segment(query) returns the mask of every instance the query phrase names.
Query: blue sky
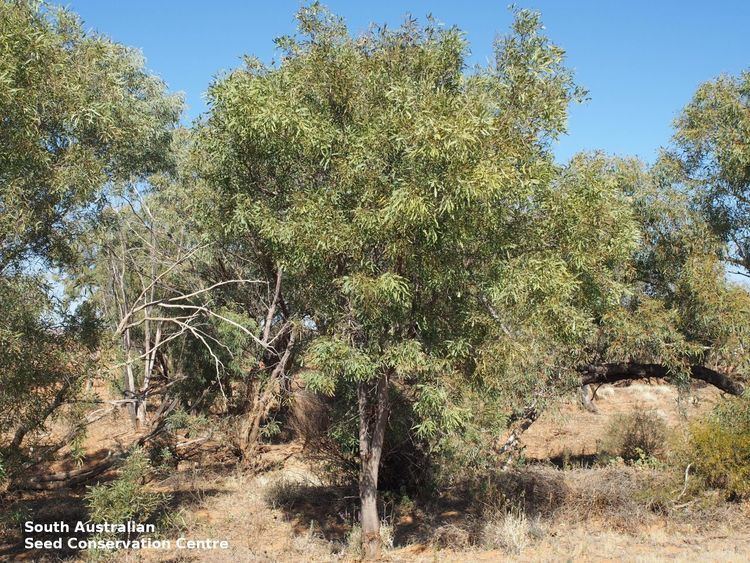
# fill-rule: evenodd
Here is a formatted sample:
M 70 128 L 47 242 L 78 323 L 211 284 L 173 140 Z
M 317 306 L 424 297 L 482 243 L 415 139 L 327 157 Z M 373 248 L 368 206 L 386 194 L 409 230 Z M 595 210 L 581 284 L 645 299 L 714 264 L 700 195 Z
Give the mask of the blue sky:
M 722 73 L 736 74 L 750 66 L 750 0 L 706 2 L 684 1 L 536 1 L 518 1 L 517 6 L 540 10 L 549 36 L 568 52 L 568 65 L 575 69 L 578 83 L 589 89 L 591 101 L 572 108 L 568 134 L 556 147 L 557 160 L 564 161 L 580 150 L 600 149 L 612 154 L 636 155 L 651 162 L 671 135 L 671 123 L 700 83 Z M 206 110 L 203 94 L 216 73 L 239 66 L 242 54 L 253 54 L 268 62 L 274 57 L 273 37 L 294 32 L 293 15 L 301 3 L 294 0 L 257 1 L 221 0 L 73 0 L 65 4 L 83 16 L 86 27 L 106 34 L 116 40 L 143 50 L 150 69 L 162 77 L 173 91 L 183 91 L 186 97 L 188 122 Z M 493 39 L 508 30 L 512 18 L 505 2 L 424 0 L 365 2 L 324 1 L 337 14 L 344 16 L 354 33 L 365 29 L 370 22 L 398 24 L 407 12 L 422 19 L 429 12 L 442 22 L 462 28 L 471 43 L 471 63 L 485 63 L 491 54 Z

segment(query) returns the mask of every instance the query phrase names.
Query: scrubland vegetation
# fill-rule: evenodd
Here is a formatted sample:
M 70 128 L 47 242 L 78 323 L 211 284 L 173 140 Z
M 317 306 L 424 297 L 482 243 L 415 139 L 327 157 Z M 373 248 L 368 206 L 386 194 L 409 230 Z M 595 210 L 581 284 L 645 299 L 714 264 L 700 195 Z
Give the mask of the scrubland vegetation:
M 745 393 L 750 365 L 750 266 L 750 75 L 708 77 L 676 121 L 674 135 L 653 165 L 591 152 L 557 164 L 551 150 L 566 126 L 568 107 L 587 96 L 565 64 L 564 51 L 546 36 L 539 13 L 518 9 L 513 27 L 498 39 L 489 65 L 469 68 L 463 32 L 428 19 L 352 35 L 343 21 L 315 2 L 297 12 L 298 34 L 276 40 L 282 58 L 270 66 L 252 57 L 210 85 L 208 112 L 188 127 L 180 124 L 182 100 L 146 69 L 140 53 L 84 29 L 74 13 L 27 0 L 1 0 L 0 11 L 0 557 L 147 560 L 393 560 L 594 559 L 666 557 L 747 560 L 750 477 L 750 405 Z M 231 540 L 226 551 L 24 549 L 22 523 L 28 521 L 151 522 L 163 540 L 187 535 Z M 562 449 L 551 451 L 565 424 L 573 424 Z M 611 410 L 627 392 L 632 399 L 626 410 Z M 91 539 L 123 539 L 108 531 Z

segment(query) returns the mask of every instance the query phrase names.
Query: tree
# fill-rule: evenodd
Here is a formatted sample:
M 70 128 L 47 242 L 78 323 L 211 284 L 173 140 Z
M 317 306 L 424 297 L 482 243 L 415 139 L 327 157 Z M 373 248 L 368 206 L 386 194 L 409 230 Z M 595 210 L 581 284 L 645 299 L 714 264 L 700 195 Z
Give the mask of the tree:
M 723 76 L 700 86 L 693 98 L 676 121 L 675 150 L 670 156 L 680 163 L 682 170 L 681 180 L 690 190 L 696 203 L 714 232 L 727 244 L 726 259 L 731 265 L 740 269 L 740 274 L 750 277 L 750 140 L 750 72 L 744 72 L 739 77 Z
M 211 305 L 211 291 L 222 284 L 206 288 L 198 272 L 208 254 L 206 244 L 201 244 L 188 229 L 189 221 L 177 216 L 182 194 L 165 178 L 151 177 L 148 184 L 161 186 L 153 190 L 134 189 L 121 194 L 116 205 L 108 206 L 100 213 L 98 223 L 82 246 L 91 269 L 76 279 L 77 285 L 90 287 L 91 303 L 96 305 L 119 349 L 116 373 L 124 371 L 122 386 L 134 426 L 146 428 L 148 403 L 153 391 L 153 377 L 159 375 L 163 385 L 169 385 L 170 364 L 168 351 L 176 344 L 184 346 L 186 337 L 193 337 L 192 344 L 202 345 L 213 359 L 218 378 L 225 354 L 214 350 L 222 345 L 210 332 L 212 315 L 216 315 Z M 227 283 L 242 283 L 251 280 L 227 280 Z
M 28 1 L 14 2 L 4 1 L 0 7 L 2 41 L 0 45 L 0 111 L 3 116 L 0 140 L 1 193 L 3 210 L 1 227 L 0 267 L 3 271 L 32 253 L 49 258 L 63 258 L 78 215 L 99 198 L 104 184 L 114 180 L 133 180 L 164 165 L 171 137 L 170 128 L 175 123 L 181 108 L 180 98 L 166 95 L 164 84 L 145 70 L 143 58 L 139 53 L 96 35 L 86 34 L 77 18 L 69 12 Z
M 108 187 L 117 182 L 137 182 L 149 173 L 169 166 L 167 149 L 181 105 L 179 98 L 166 95 L 164 84 L 145 70 L 141 55 L 98 35 L 85 33 L 76 16 L 36 1 L 0 1 L 0 222 L 0 339 L 11 353 L 4 354 L 0 383 L 3 388 L 3 426 L 17 429 L 12 445 L 19 446 L 24 436 L 38 427 L 80 387 L 79 382 L 92 363 L 95 343 L 82 337 L 96 326 L 84 305 L 75 318 L 73 300 L 61 299 L 60 283 L 52 273 L 65 277 L 79 266 L 74 243 L 87 223 L 83 219 L 96 213 Z
M 721 261 L 726 246 L 711 231 L 711 227 L 693 207 L 690 197 L 681 188 L 678 181 L 680 171 L 675 169 L 674 162 L 665 158 L 650 169 L 636 160 L 598 157 L 600 171 L 630 199 L 639 234 L 639 244 L 627 268 L 619 274 L 628 289 L 618 307 L 611 308 L 598 322 L 598 331 L 587 347 L 591 352 L 586 365 L 580 366 L 584 382 L 598 383 L 643 377 L 669 378 L 683 383 L 692 378 L 709 382 L 727 393 L 738 395 L 743 394 L 748 365 L 742 342 L 750 327 L 747 305 L 747 291 L 726 281 Z
M 195 175 L 191 131 L 181 129 L 175 133 L 169 158 L 175 165 L 163 173 L 149 175 L 144 182 L 112 186 L 117 196 L 102 208 L 79 242 L 80 254 L 87 267 L 75 276 L 73 294 L 87 296 L 87 304 L 95 310 L 109 337 L 100 344 L 114 356 L 108 371 L 124 396 L 116 402 L 129 405 L 133 424 L 145 431 L 161 424 L 168 408 L 180 408 L 192 414 L 216 414 L 231 421 L 221 427 L 233 430 L 224 438 L 244 460 L 252 460 L 262 432 L 274 430 L 263 426 L 289 390 L 287 374 L 293 362 L 298 329 L 288 318 L 282 292 L 283 272 L 239 255 L 232 237 L 222 237 L 212 225 L 214 192 Z
M 613 273 L 630 257 L 638 239 L 628 202 L 607 183 L 556 182 L 557 172 L 548 143 L 564 130 L 568 102 L 580 95 L 562 61 L 563 53 L 542 35 L 538 14 L 520 10 L 511 34 L 497 42 L 494 65 L 466 71 L 466 44 L 460 31 L 429 22 L 424 28 L 411 19 L 398 29 L 375 28 L 359 38 L 351 38 L 343 22 L 314 4 L 298 14 L 300 35 L 277 40 L 284 54 L 280 64 L 267 67 L 254 59 L 211 86 L 211 112 L 199 133 L 206 179 L 219 193 L 215 207 L 225 231 L 246 239 L 246 251 L 262 253 L 285 270 L 287 308 L 312 332 L 305 349 L 305 381 L 312 390 L 353 400 L 359 421 L 360 491 L 363 540 L 366 556 L 377 557 L 379 546 L 377 500 L 378 472 L 395 392 L 408 396 L 422 419 L 416 430 L 425 436 L 460 427 L 474 415 L 451 398 L 462 385 L 497 392 L 500 387 L 515 387 L 517 395 L 543 397 L 545 382 L 555 386 L 578 357 L 565 355 L 591 330 L 592 313 L 618 301 L 622 288 Z
M 721 261 L 726 246 L 713 233 L 677 179 L 681 176 L 672 159 L 663 159 L 650 168 L 635 159 L 610 158 L 602 154 L 576 155 L 555 179 L 554 194 L 573 204 L 581 194 L 587 194 L 586 205 L 569 206 L 563 222 L 555 222 L 553 215 L 544 224 L 550 228 L 548 237 L 563 253 L 571 243 L 593 251 L 575 260 L 582 266 L 574 275 L 580 283 L 601 275 L 596 285 L 589 285 L 584 293 L 594 306 L 586 309 L 592 316 L 583 324 L 571 317 L 582 329 L 580 337 L 567 347 L 556 346 L 531 353 L 531 357 L 545 360 L 535 366 L 526 350 L 512 358 L 527 375 L 514 398 L 516 404 L 499 404 L 501 410 L 511 411 L 509 430 L 496 445 L 496 451 L 511 460 L 521 434 L 537 420 L 544 406 L 539 395 L 553 399 L 568 395 L 574 387 L 580 386 L 583 407 L 596 412 L 591 386 L 628 380 L 655 378 L 667 379 L 685 389 L 691 379 L 707 382 L 730 395 L 743 395 L 750 370 L 750 360 L 744 343 L 750 334 L 750 297 L 746 289 L 727 281 Z M 613 242 L 619 240 L 604 226 L 612 223 L 612 214 L 631 217 L 620 224 L 628 225 L 637 243 L 624 248 L 604 270 L 595 251 L 609 236 Z M 571 377 L 554 379 L 545 388 L 544 362 L 557 362 L 557 372 Z M 559 363 L 560 353 L 572 361 Z M 533 341 L 538 337 L 524 334 L 524 339 Z M 597 291 L 597 286 L 609 289 L 604 293 Z M 504 366 L 506 376 L 514 371 Z

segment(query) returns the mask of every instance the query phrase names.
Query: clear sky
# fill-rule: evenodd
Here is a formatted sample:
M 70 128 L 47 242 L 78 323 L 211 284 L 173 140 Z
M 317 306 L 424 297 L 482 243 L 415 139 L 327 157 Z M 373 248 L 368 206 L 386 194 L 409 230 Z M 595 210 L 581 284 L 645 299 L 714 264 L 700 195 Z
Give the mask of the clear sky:
M 698 1 L 589 0 L 585 1 L 520 0 L 515 5 L 540 10 L 549 36 L 568 53 L 568 65 L 575 69 L 578 83 L 589 89 L 591 101 L 572 109 L 568 134 L 555 149 L 560 162 L 579 151 L 598 149 L 617 155 L 636 155 L 651 162 L 670 136 L 672 121 L 700 83 L 722 73 L 736 74 L 750 67 L 750 0 Z M 258 1 L 254 0 L 71 0 L 65 4 L 83 16 L 86 27 L 106 34 L 116 40 L 143 50 L 150 69 L 162 77 L 172 90 L 184 92 L 188 106 L 186 117 L 188 122 L 206 110 L 203 94 L 216 73 L 239 66 L 242 54 L 254 54 L 269 63 L 274 56 L 273 37 L 294 32 L 293 16 L 300 4 L 297 0 Z M 471 63 L 485 63 L 491 54 L 493 39 L 508 30 L 512 17 L 504 2 L 455 0 L 351 1 L 324 1 L 334 12 L 345 17 L 354 33 L 364 30 L 370 22 L 398 25 L 406 13 L 421 18 L 430 13 L 445 24 L 458 26 L 466 33 L 471 45 Z

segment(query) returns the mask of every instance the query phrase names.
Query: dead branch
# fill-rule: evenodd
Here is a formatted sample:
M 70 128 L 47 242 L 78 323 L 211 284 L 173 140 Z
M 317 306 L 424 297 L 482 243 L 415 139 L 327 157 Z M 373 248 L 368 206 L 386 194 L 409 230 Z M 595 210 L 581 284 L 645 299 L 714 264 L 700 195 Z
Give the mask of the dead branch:
M 83 483 L 105 472 L 124 459 L 137 448 L 146 444 L 163 433 L 165 429 L 166 417 L 176 405 L 176 400 L 170 403 L 171 406 L 162 410 L 159 422 L 151 432 L 142 436 L 126 449 L 115 452 L 110 451 L 105 459 L 93 466 L 49 474 L 27 477 L 12 483 L 10 488 L 14 490 L 47 490 L 72 487 Z

